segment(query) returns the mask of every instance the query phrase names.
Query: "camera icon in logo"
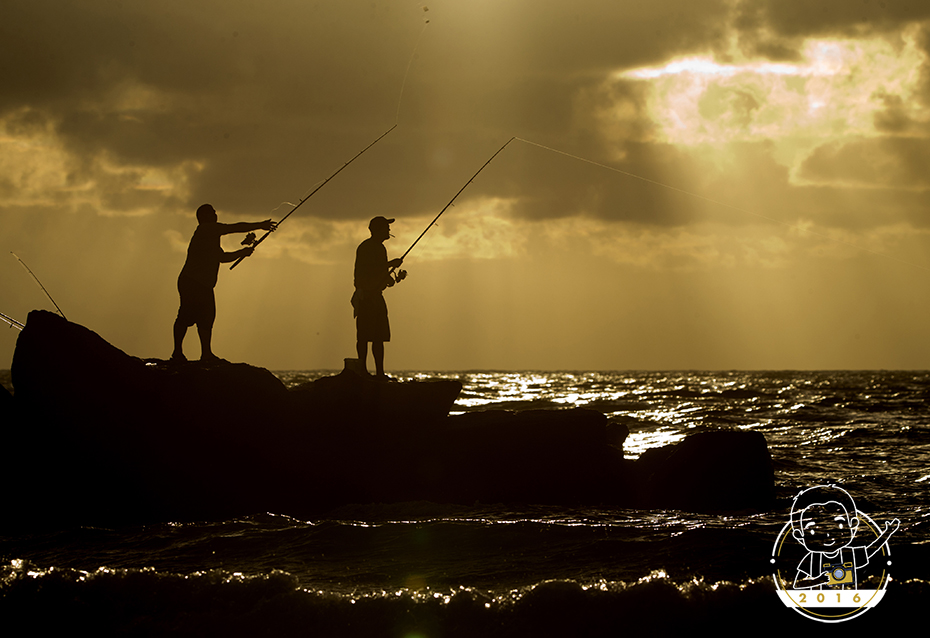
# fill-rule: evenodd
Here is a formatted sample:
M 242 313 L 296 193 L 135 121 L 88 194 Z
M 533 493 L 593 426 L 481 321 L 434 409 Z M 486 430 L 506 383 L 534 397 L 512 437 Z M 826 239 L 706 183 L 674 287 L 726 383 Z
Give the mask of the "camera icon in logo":
M 825 563 L 823 566 L 824 570 L 829 573 L 829 585 L 853 583 L 853 572 L 854 566 L 852 562 L 848 562 L 841 564 L 838 563 L 834 564 Z

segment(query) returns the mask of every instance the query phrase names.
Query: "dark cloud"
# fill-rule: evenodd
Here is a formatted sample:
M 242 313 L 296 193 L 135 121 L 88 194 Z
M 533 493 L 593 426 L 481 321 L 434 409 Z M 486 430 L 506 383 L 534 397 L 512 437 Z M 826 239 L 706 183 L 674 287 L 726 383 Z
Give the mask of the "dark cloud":
M 733 25 L 739 32 L 741 46 L 749 55 L 760 55 L 773 60 L 796 60 L 799 55 L 799 48 L 806 37 L 859 37 L 871 34 L 885 34 L 898 38 L 901 26 L 930 19 L 930 4 L 919 0 L 824 0 L 813 3 L 803 0 L 743 0 L 735 7 Z
M 930 31 L 930 24 L 924 23 L 917 36 L 918 45 L 925 57 L 925 61 L 920 70 L 920 85 L 921 89 L 918 94 L 917 98 L 923 107 L 930 107 L 930 62 Z
M 803 164 L 799 185 L 767 140 L 704 147 L 667 144 L 650 112 L 649 83 L 616 79 L 616 72 L 709 54 L 726 63 L 735 27 L 745 51 L 774 60 L 796 59 L 806 36 L 880 35 L 893 42 L 913 20 L 928 20 L 926 2 L 667 0 L 648 2 L 628 0 L 438 0 L 430 3 L 428 28 L 417 2 L 292 0 L 12 0 L 0 9 L 0 142 L 23 158 L 22 167 L 1 156 L 0 211 L 6 243 L 31 264 L 69 314 L 135 355 L 167 356 L 177 300 L 175 284 L 199 203 L 213 202 L 223 219 L 283 217 L 282 199 L 295 202 L 395 122 L 400 125 L 300 209 L 299 216 L 328 220 L 366 220 L 377 213 L 398 218 L 398 236 L 412 232 L 404 217 L 436 214 L 503 142 L 515 135 L 577 157 L 514 141 L 473 181 L 436 233 L 455 246 L 483 240 L 464 215 L 478 198 L 507 198 L 518 221 L 584 217 L 584 222 L 538 226 L 500 221 L 500 244 L 525 244 L 518 259 L 423 261 L 411 278 L 419 299 L 450 311 L 443 322 L 425 321 L 411 299 L 391 305 L 400 326 L 434 325 L 440 347 L 461 330 L 459 308 L 474 314 L 467 330 L 506 336 L 514 333 L 501 311 L 519 290 L 529 302 L 573 312 L 564 323 L 540 312 L 539 334 L 560 334 L 594 316 L 616 320 L 612 290 L 622 290 L 622 314 L 641 327 L 680 313 L 680 303 L 656 302 L 655 286 L 698 298 L 702 279 L 719 289 L 721 302 L 689 342 L 728 343 L 734 310 L 773 305 L 756 272 L 727 266 L 739 249 L 719 244 L 745 237 L 747 253 L 779 257 L 779 243 L 802 221 L 832 237 L 881 228 L 896 253 L 902 244 L 923 261 L 925 241 L 912 227 L 927 228 L 930 191 L 921 170 L 929 160 L 920 110 L 892 91 L 876 94 L 875 128 L 887 138 L 823 145 Z M 331 367 L 352 350 L 350 229 L 330 223 L 300 223 L 280 231 L 245 267 L 220 274 L 217 345 L 232 356 L 275 367 Z M 703 96 L 702 112 L 753 129 L 765 106 L 753 92 L 721 91 Z M 832 294 L 838 281 L 855 290 L 864 278 L 825 259 L 822 265 L 805 264 L 786 279 L 772 269 L 772 281 L 794 294 L 799 281 L 819 274 Z M 633 331 L 580 331 L 577 344 L 555 367 L 587 365 L 577 352 L 599 352 Z M 43 297 L 14 261 L 16 304 L 2 309 L 20 318 Z M 436 346 L 407 339 L 397 343 L 412 368 L 435 359 Z M 602 230 L 604 244 L 620 237 L 634 254 L 617 264 L 585 232 Z M 699 265 L 699 278 L 669 278 L 662 265 L 676 260 Z M 644 354 L 645 366 L 691 364 L 677 352 Z M 811 365 L 803 353 L 791 359 L 753 358 L 750 365 Z M 801 299 L 797 320 L 784 321 L 786 342 L 811 315 Z M 332 348 L 300 342 L 317 324 Z M 499 355 L 504 365 L 521 365 L 514 344 L 505 343 Z M 753 332 L 759 321 L 746 320 L 747 342 L 768 343 Z M 419 45 L 398 107 L 402 84 L 418 37 Z M 761 291 L 749 303 L 731 290 Z M 577 236 L 550 237 L 557 228 L 573 229 Z M 930 73 L 925 66 L 923 100 L 930 94 Z M 863 366 L 887 359 L 841 359 Z M 772 228 L 773 248 L 758 247 Z M 918 46 L 930 52 L 926 28 Z M 97 213 L 156 213 L 106 217 Z M 810 246 L 827 241 L 810 233 Z M 438 365 L 465 365 L 448 357 Z M 488 295 L 496 281 L 501 295 Z
M 604 79 L 616 71 L 661 62 L 685 53 L 725 52 L 733 23 L 771 57 L 789 57 L 800 36 L 887 27 L 930 15 L 923 3 L 851 3 L 742 2 L 734 15 L 731 2 L 565 2 L 550 0 L 430 5 L 431 24 L 424 31 L 422 10 L 412 3 L 221 2 L 217 0 L 141 2 L 92 0 L 76 3 L 37 1 L 8 3 L 0 27 L 1 113 L 12 131 L 52 126 L 73 157 L 70 185 L 91 184 L 114 189 L 103 201 L 121 211 L 139 206 L 191 208 L 207 200 L 230 214 L 265 216 L 283 200 L 295 202 L 399 118 L 399 128 L 326 186 L 299 214 L 331 219 L 368 218 L 373 211 L 392 216 L 436 212 L 503 142 L 516 135 L 689 191 L 707 193 L 710 168 L 674 147 L 656 143 L 641 86 Z M 540 149 L 513 145 L 469 187 L 463 197 L 508 197 L 520 201 L 514 213 L 530 220 L 581 214 L 614 220 L 671 227 L 707 217 L 708 203 Z M 781 196 L 789 189 L 785 170 L 762 160 L 761 154 L 729 174 L 727 188 L 745 182 Z M 186 171 L 189 195 L 186 203 L 139 188 L 144 167 Z M 923 182 L 906 163 L 924 156 L 889 144 L 882 151 L 891 158 L 887 175 L 888 184 Z M 704 105 L 750 121 L 757 106 L 752 94 L 706 95 Z M 808 161 L 804 174 L 820 180 L 855 170 L 825 147 Z M 884 95 L 885 110 L 875 118 L 878 129 L 899 135 L 913 126 L 905 106 Z M 420 43 L 398 107 L 402 81 L 417 37 Z M 129 168 L 116 177 L 105 166 Z
M 920 0 L 821 0 L 815 3 L 803 0 L 741 1 L 739 8 L 743 24 L 761 26 L 781 36 L 792 38 L 796 37 L 834 35 L 860 36 L 864 33 L 898 30 L 903 23 L 922 21 L 930 18 L 930 5 Z
M 874 187 L 908 189 L 930 189 L 930 177 L 926 168 L 930 163 L 930 140 L 902 137 L 883 137 L 831 143 L 818 147 L 801 165 L 800 176 L 804 179 L 817 182 L 858 187 Z
M 901 96 L 882 92 L 873 97 L 884 104 L 884 110 L 877 112 L 873 118 L 875 127 L 878 131 L 888 134 L 900 134 L 909 132 L 916 128 L 917 124 L 910 115 L 908 106 Z
M 405 67 L 424 22 L 419 7 L 394 3 L 278 2 L 272 8 L 260 3 L 171 0 L 141 3 L 98 0 L 74 3 L 39 1 L 10 3 L 0 27 L 2 45 L 0 114 L 20 113 L 25 107 L 33 119 L 52 124 L 80 166 L 73 178 L 102 183 L 93 172 L 101 157 L 118 165 L 167 168 L 194 161 L 204 169 L 190 174 L 191 206 L 204 199 L 228 198 L 235 213 L 292 197 L 323 177 L 394 120 Z M 511 135 L 563 137 L 576 126 L 577 96 L 596 87 L 611 70 L 657 61 L 675 53 L 724 39 L 727 3 L 670 2 L 665 4 L 525 2 L 491 5 L 442 4 L 430 8 L 432 23 L 422 36 L 400 107 L 401 127 L 393 137 L 408 136 L 382 155 L 389 163 L 355 175 L 362 186 L 343 194 L 342 211 L 365 216 L 370 208 L 427 209 L 467 172 L 485 145 Z M 331 215 L 328 202 L 303 213 Z

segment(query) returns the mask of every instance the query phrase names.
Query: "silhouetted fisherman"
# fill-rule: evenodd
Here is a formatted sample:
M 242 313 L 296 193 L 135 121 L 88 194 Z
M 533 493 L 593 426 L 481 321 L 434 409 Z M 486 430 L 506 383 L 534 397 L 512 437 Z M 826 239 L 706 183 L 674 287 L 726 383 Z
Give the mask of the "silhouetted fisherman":
M 354 275 L 355 292 L 352 299 L 357 328 L 357 354 L 362 369 L 367 371 L 367 361 L 368 343 L 372 344 L 371 350 L 375 362 L 376 374 L 379 379 L 387 379 L 384 370 L 384 343 L 390 341 L 390 330 L 387 307 L 382 292 L 385 288 L 395 285 L 395 281 L 390 274 L 390 268 L 398 268 L 402 263 L 401 257 L 388 262 L 386 249 L 382 243 L 390 237 L 390 224 L 396 220 L 378 216 L 370 220 L 369 227 L 371 237 L 362 242 L 357 248 Z
M 234 252 L 225 252 L 220 245 L 220 237 L 225 234 L 250 232 L 258 229 L 272 231 L 276 228 L 276 223 L 270 220 L 252 223 L 244 222 L 229 224 L 218 223 L 215 209 L 209 204 L 204 204 L 196 210 L 198 225 L 190 241 L 186 261 L 180 273 L 177 284 L 180 297 L 180 306 L 174 326 L 174 349 L 170 361 L 186 361 L 181 347 L 188 328 L 196 323 L 201 345 L 201 362 L 211 362 L 219 360 L 211 351 L 212 329 L 216 312 L 214 290 L 217 280 L 219 264 L 234 261 L 240 257 L 251 255 L 254 249 L 249 246 Z

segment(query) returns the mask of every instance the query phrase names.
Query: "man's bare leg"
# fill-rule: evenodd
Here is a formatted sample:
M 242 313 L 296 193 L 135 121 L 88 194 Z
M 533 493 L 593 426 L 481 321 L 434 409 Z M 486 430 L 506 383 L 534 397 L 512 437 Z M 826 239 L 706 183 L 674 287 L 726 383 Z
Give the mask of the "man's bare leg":
M 176 321 L 173 326 L 174 348 L 171 358 L 172 361 L 186 361 L 186 357 L 184 356 L 182 344 L 187 331 L 187 326 L 183 325 L 178 321 Z
M 212 338 L 212 325 L 201 326 L 199 323 L 197 328 L 201 343 L 201 361 L 208 362 L 217 360 L 217 358 L 212 352 L 211 346 Z
M 363 370 L 367 375 L 367 354 L 368 352 L 367 341 L 357 341 L 357 356 L 360 363 L 361 370 Z
M 385 377 L 384 368 L 384 342 L 372 342 L 372 352 L 375 363 L 376 371 L 376 375 L 379 377 Z

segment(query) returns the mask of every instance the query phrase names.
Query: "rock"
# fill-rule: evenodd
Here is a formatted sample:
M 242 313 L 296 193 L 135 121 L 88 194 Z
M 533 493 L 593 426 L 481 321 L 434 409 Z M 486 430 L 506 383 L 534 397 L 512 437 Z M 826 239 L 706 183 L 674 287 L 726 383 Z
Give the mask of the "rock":
M 338 375 L 326 377 L 302 384 L 293 389 L 294 397 L 305 414 L 313 414 L 323 418 L 371 422 L 382 428 L 386 425 L 395 430 L 430 431 L 447 417 L 462 389 L 462 384 L 457 380 L 410 381 L 406 382 L 381 381 L 354 366 L 358 359 L 347 359 L 345 369 Z
M 16 403 L 13 396 L 5 386 L 0 385 L 0 447 L 8 453 L 15 448 L 11 444 L 12 440 L 11 438 L 15 433 L 15 424 L 18 423 L 19 419 Z
M 757 432 L 720 430 L 692 434 L 677 444 L 647 451 L 637 462 L 637 471 L 643 479 L 646 502 L 653 507 L 705 512 L 710 511 L 752 509 L 769 510 L 774 504 L 774 475 L 771 458 L 764 436 Z
M 601 412 L 578 408 L 567 410 L 532 410 L 515 412 L 500 410 L 468 413 L 450 418 L 442 454 L 445 469 L 444 486 L 463 502 L 481 501 L 547 504 L 572 504 L 619 503 L 629 499 L 630 486 L 621 452 L 608 445 L 607 419 Z
M 291 390 L 267 370 L 242 363 L 175 363 L 129 356 L 88 329 L 45 311 L 32 311 L 19 337 L 11 369 L 15 394 L 0 394 L 0 415 L 15 415 L 2 429 L 6 463 L 0 465 L 0 482 L 5 488 L 0 523 L 44 517 L 73 524 L 223 518 L 265 510 L 302 517 L 344 504 L 422 500 L 465 503 L 486 502 L 569 505 L 649 506 L 699 510 L 762 507 L 773 494 L 772 472 L 764 437 L 751 432 L 714 432 L 692 435 L 677 446 L 649 451 L 636 463 L 623 459 L 622 445 L 628 431 L 622 418 L 610 424 L 602 413 L 588 409 L 507 411 L 494 410 L 447 416 L 461 389 L 459 381 L 379 382 L 348 367 L 341 374 L 316 380 Z
M 22 493 L 25 501 L 54 503 L 53 509 L 64 518 L 84 516 L 89 520 L 171 517 L 214 517 L 269 510 L 295 514 L 352 500 L 370 498 L 385 474 L 420 445 L 423 431 L 440 426 L 461 389 L 460 382 L 382 383 L 347 375 L 322 379 L 291 392 L 269 371 L 242 363 L 172 363 L 156 359 L 144 360 L 126 354 L 86 328 L 47 311 L 33 311 L 19 337 L 12 367 L 15 401 L 24 416 L 9 433 L 18 448 L 44 457 L 39 470 L 34 459 L 23 455 L 4 468 L 5 476 L 29 475 L 41 477 Z
M 3 421 L 9 423 L 8 419 L 12 418 L 12 412 L 14 408 L 14 400 L 12 395 L 5 386 L 0 386 L 0 417 Z
M 630 431 L 628 425 L 624 422 L 612 418 L 607 425 L 607 440 L 608 444 L 614 447 L 622 452 L 625 441 L 629 435 Z

